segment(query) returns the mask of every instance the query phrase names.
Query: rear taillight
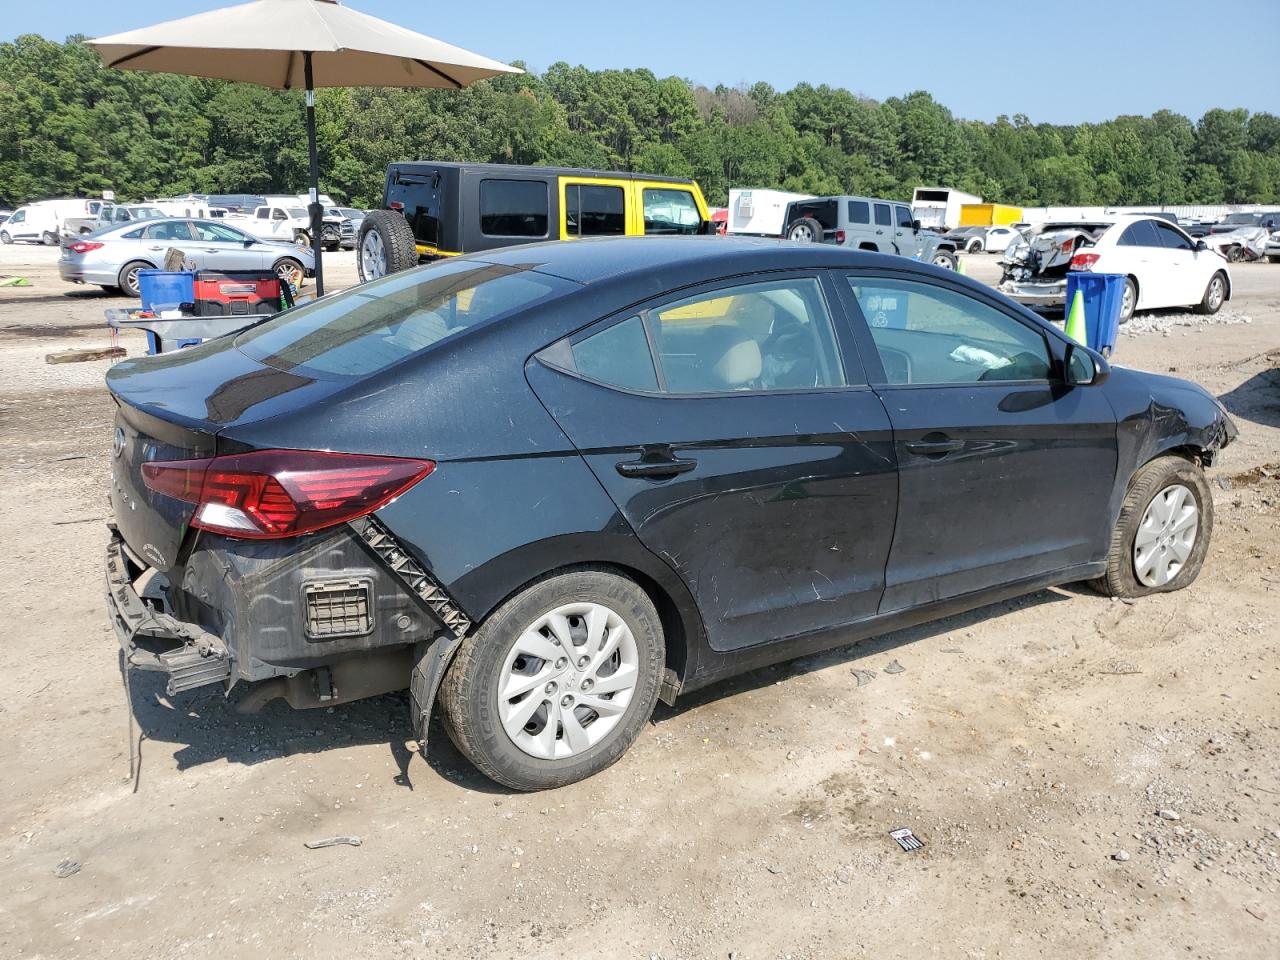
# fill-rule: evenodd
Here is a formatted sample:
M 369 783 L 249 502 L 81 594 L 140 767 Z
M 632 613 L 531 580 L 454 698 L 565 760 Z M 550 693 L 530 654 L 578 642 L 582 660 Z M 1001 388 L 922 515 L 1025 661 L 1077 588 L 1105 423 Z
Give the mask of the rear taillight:
M 403 211 L 404 207 L 404 203 L 400 201 L 391 201 L 388 205 L 390 209 L 398 211 Z
M 1060 248 L 1060 253 L 1070 253 L 1074 247 L 1076 240 L 1074 237 L 1066 240 L 1061 243 Z
M 100 242 L 90 241 L 78 241 L 68 245 L 69 250 L 78 254 L 84 254 L 101 248 L 105 245 Z
M 198 505 L 191 526 L 238 538 L 255 539 L 278 539 L 304 534 L 362 517 L 382 507 L 434 471 L 433 461 L 300 450 L 267 450 L 205 459 L 149 462 L 142 466 L 143 483 L 155 493 Z
M 846 235 L 845 231 L 841 230 L 837 230 L 835 233 L 835 239 L 837 244 L 845 244 Z
M 1071 259 L 1070 268 L 1073 271 L 1091 271 L 1094 265 L 1098 260 L 1100 255 L 1093 253 L 1078 253 Z

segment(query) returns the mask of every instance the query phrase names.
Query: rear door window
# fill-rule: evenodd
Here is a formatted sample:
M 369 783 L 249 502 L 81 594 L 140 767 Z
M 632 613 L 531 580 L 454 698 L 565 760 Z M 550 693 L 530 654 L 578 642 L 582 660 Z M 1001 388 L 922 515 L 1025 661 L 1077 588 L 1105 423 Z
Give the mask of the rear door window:
M 244 354 L 274 368 L 327 379 L 372 375 L 470 328 L 501 318 L 578 287 L 569 281 L 533 272 L 529 266 L 513 266 L 461 260 L 391 275 L 287 311 L 238 335 L 234 345 Z
M 480 220 L 482 233 L 489 236 L 516 237 L 546 237 L 548 228 L 549 203 L 547 183 L 539 181 L 486 179 L 481 181 L 479 187 Z
M 870 205 L 868 201 L 858 200 L 848 201 L 848 215 L 850 223 L 857 224 L 869 225 L 871 221 L 870 216 Z
M 1147 220 L 1142 220 L 1134 223 L 1126 228 L 1117 242 L 1117 246 L 1131 246 L 1154 247 L 1163 246 L 1155 230 L 1154 222 Z
M 193 238 L 189 222 L 183 221 L 172 221 L 149 225 L 146 229 L 144 235 L 147 240 L 173 241 L 178 242 L 192 240 Z
M 566 231 L 571 236 L 600 236 L 625 234 L 625 208 L 624 191 L 621 187 L 589 184 L 570 184 L 565 186 L 566 218 Z
M 658 390 L 658 382 L 643 322 L 640 316 L 634 316 L 581 340 L 572 347 L 575 369 L 582 375 L 600 382 L 628 389 L 653 392 Z
M 889 204 L 875 203 L 875 221 L 876 225 L 885 226 L 892 226 L 892 218 Z
M 698 233 L 701 225 L 701 214 L 692 193 L 683 189 L 644 188 L 642 192 L 642 205 L 645 234 L 670 235 L 693 235 Z

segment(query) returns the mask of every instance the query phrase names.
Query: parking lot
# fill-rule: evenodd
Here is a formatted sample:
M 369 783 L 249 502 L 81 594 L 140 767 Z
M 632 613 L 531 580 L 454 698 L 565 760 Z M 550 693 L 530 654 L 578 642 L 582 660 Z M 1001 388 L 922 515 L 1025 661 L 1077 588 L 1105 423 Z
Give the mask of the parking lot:
M 633 750 L 605 773 L 558 791 L 529 795 L 506 793 L 475 772 L 436 727 L 426 761 L 414 752 L 404 694 L 314 712 L 292 712 L 277 700 L 256 716 L 240 716 L 215 692 L 168 700 L 156 675 L 135 673 L 128 703 L 101 594 L 112 405 L 101 383 L 107 362 L 46 365 L 46 353 L 109 344 L 102 309 L 126 301 L 59 281 L 52 247 L 0 247 L 0 275 L 27 276 L 30 287 L 0 288 L 0 599 L 9 612 L 0 673 L 0 746 L 9 762 L 0 795 L 0 955 L 11 957 L 634 957 L 638 958 L 1033 957 L 1071 949 L 1083 956 L 1275 958 L 1280 948 L 1280 267 L 1266 263 L 1233 265 L 1234 297 L 1217 317 L 1141 313 L 1121 336 L 1116 362 L 1198 381 L 1225 402 L 1241 432 L 1210 473 L 1217 523 L 1206 569 L 1191 589 L 1132 602 L 1110 601 L 1081 586 L 1049 590 L 719 684 L 659 710 Z M 331 287 L 355 282 L 354 256 L 325 257 Z M 967 257 L 968 274 L 988 283 L 999 279 L 995 256 Z M 904 853 L 888 834 L 909 826 L 925 845 Z M 359 837 L 359 844 L 307 849 L 308 840 Z M 137 779 L 129 778 L 130 731 L 142 756 Z M 128 333 L 120 342 L 136 355 L 143 337 Z

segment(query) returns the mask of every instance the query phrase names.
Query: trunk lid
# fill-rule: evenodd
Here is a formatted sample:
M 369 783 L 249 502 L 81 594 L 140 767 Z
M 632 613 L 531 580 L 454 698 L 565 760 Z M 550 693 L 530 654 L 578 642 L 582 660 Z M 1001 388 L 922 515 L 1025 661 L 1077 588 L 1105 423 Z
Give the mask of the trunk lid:
M 234 349 L 232 336 L 177 352 L 122 361 L 108 371 L 106 383 L 117 404 L 112 449 L 111 503 L 117 528 L 132 552 L 163 572 L 177 566 L 180 550 L 195 509 L 194 505 L 152 492 L 144 485 L 141 469 L 146 462 L 213 457 L 219 451 L 219 437 L 228 427 L 290 412 L 340 388 L 338 383 L 321 381 L 263 365 Z

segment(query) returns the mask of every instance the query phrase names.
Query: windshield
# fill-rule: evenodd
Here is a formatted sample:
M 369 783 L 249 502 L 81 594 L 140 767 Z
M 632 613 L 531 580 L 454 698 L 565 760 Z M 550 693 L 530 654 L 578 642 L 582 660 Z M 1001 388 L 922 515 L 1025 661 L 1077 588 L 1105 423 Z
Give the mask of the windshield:
M 338 212 L 344 217 L 351 219 L 359 218 L 363 218 L 363 212 L 357 209 L 351 208 L 338 208 Z
M 127 210 L 134 219 L 145 219 L 162 218 L 166 215 L 162 211 L 154 207 L 131 207 Z
M 1229 215 L 1223 219 L 1222 224 L 1252 225 L 1255 221 L 1256 214 L 1246 213 L 1237 213 Z
M 288 216 L 292 219 L 304 219 L 308 218 L 307 211 L 303 208 L 290 208 L 287 210 Z
M 234 343 L 241 352 L 269 366 L 325 378 L 363 377 L 374 374 L 464 330 L 518 311 L 575 287 L 573 283 L 554 277 L 533 273 L 530 265 L 511 266 L 461 260 L 391 275 L 286 312 L 242 333 Z

